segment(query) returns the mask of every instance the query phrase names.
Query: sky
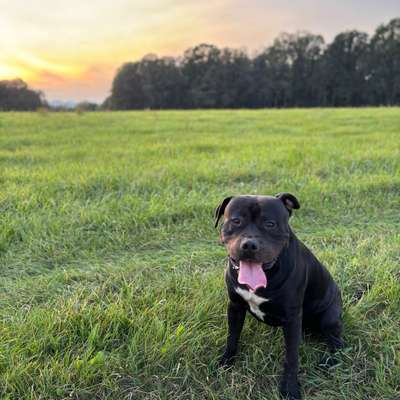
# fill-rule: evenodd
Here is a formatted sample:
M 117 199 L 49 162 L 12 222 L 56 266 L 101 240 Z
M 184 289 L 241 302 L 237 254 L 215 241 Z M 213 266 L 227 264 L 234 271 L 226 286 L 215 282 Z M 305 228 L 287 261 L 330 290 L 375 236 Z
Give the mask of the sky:
M 222 47 L 245 48 L 252 54 L 268 46 L 279 33 L 305 30 L 320 34 L 329 42 L 337 33 L 351 29 L 358 29 L 372 34 L 378 25 L 400 15 L 400 0 L 338 0 L 334 1 L 312 0 L 218 0 L 210 1 L 188 0 L 67 0 L 0 0 L 0 79 L 22 78 L 33 88 L 42 90 L 48 100 L 103 101 L 110 91 L 112 80 L 118 67 L 125 62 L 138 60 L 145 55 L 151 53 L 161 56 L 182 54 L 185 49 L 200 43 L 210 43 Z

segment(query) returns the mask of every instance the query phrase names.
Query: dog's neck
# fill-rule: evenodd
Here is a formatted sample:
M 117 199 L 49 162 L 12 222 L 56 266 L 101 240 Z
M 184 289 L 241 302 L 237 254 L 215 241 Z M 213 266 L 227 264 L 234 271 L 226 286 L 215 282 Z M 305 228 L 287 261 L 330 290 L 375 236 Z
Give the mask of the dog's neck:
M 293 263 L 293 253 L 296 251 L 295 248 L 296 245 L 295 236 L 291 229 L 290 230 L 289 238 L 286 245 L 282 249 L 273 267 L 265 272 L 269 283 L 268 286 L 275 289 L 279 287 L 286 281 L 288 277 L 292 272 L 295 266 Z

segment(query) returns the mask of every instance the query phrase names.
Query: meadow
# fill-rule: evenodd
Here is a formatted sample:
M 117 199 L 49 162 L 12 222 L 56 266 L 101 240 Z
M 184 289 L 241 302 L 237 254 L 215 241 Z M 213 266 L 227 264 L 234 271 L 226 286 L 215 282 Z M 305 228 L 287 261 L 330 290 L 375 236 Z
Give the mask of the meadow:
M 232 111 L 162 111 L 83 113 L 0 113 L 0 398 L 5 400 L 90 399 L 232 399 L 279 400 L 277 386 L 283 358 L 282 331 L 259 323 L 247 315 L 240 351 L 235 367 L 225 372 L 213 368 L 225 344 L 227 299 L 223 279 L 226 257 L 213 224 L 213 210 L 225 196 L 246 193 L 273 194 L 287 190 L 298 197 L 301 207 L 290 220 L 293 229 L 329 269 L 342 289 L 344 304 L 344 338 L 347 346 L 339 356 L 339 364 L 327 372 L 316 367 L 326 347 L 313 337 L 304 337 L 300 352 L 300 379 L 305 400 L 397 400 L 400 396 L 400 112 L 397 108 Z

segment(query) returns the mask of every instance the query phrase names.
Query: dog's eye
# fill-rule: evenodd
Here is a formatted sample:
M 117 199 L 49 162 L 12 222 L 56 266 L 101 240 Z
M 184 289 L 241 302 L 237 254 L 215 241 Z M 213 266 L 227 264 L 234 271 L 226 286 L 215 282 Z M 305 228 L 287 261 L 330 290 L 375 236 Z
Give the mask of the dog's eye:
M 233 224 L 238 225 L 240 225 L 241 221 L 240 218 L 234 218 L 231 220 Z
M 275 222 L 270 220 L 266 220 L 264 223 L 264 226 L 267 228 L 272 228 L 276 226 L 276 223 Z

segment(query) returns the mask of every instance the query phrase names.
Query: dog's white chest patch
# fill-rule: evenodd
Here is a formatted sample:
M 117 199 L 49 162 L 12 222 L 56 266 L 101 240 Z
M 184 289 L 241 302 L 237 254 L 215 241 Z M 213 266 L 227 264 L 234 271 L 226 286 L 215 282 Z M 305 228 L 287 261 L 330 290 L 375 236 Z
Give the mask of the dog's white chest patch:
M 249 305 L 251 311 L 258 317 L 263 320 L 265 315 L 265 313 L 261 311 L 259 307 L 261 303 L 267 302 L 270 300 L 269 299 L 256 295 L 255 293 L 248 290 L 243 289 L 239 287 L 236 287 L 235 290 Z

